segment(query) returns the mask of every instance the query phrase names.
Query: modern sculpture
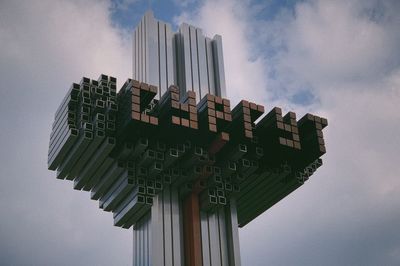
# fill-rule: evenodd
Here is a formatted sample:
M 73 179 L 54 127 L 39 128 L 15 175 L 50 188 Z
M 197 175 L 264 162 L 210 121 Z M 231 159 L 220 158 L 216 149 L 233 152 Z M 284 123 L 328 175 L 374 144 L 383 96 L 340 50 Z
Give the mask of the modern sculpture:
M 283 116 L 281 109 L 276 107 L 255 123 L 264 113 L 264 106 L 243 100 L 233 108 L 225 97 L 225 81 L 221 37 L 217 36 L 212 39 L 205 37 L 200 29 L 183 24 L 177 33 L 172 32 L 170 25 L 154 19 L 152 12 L 147 12 L 134 32 L 133 45 L 133 79 L 128 79 L 117 93 L 115 78 L 101 75 L 97 81 L 84 78 L 78 83 L 73 84 L 56 112 L 49 144 L 48 169 L 57 171 L 57 178 L 71 180 L 75 189 L 90 191 L 92 200 L 99 200 L 99 207 L 113 214 L 115 227 L 133 228 L 133 265 L 240 265 L 238 227 L 242 227 L 299 187 L 322 165 L 321 157 L 325 152 L 322 130 L 328 124 L 326 119 L 308 113 L 297 122 L 295 113 L 290 112 Z

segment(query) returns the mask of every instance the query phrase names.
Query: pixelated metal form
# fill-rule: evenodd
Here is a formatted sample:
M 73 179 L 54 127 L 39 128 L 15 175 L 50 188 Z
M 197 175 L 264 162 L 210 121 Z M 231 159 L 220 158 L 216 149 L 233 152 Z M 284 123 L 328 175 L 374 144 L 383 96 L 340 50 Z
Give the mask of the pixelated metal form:
M 232 108 L 226 95 L 221 36 L 217 36 L 212 39 L 205 37 L 200 29 L 184 24 L 174 34 L 169 24 L 157 20 L 148 11 L 134 32 L 133 45 L 133 79 L 128 79 L 117 93 L 115 78 L 102 74 L 96 81 L 85 77 L 78 83 L 73 83 L 56 112 L 51 134 L 48 155 L 48 169 L 57 171 L 57 178 L 72 180 L 74 189 L 90 191 L 92 200 L 99 200 L 99 207 L 105 211 L 113 213 L 114 225 L 124 228 L 133 228 L 133 265 L 240 265 L 238 228 L 244 226 L 302 185 L 322 164 L 321 156 L 326 152 L 322 130 L 329 124 L 325 118 L 307 114 L 297 121 L 295 113 L 289 112 L 283 116 L 281 109 L 276 107 L 262 117 L 265 110 L 264 106 L 244 100 Z

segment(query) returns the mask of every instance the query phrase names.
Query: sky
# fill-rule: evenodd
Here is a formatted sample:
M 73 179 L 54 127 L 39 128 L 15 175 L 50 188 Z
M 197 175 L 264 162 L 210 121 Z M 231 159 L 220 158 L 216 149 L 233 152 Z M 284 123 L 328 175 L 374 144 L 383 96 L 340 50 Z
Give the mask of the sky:
M 131 75 L 131 33 L 146 10 L 151 8 L 157 18 L 169 22 L 175 30 L 181 22 L 187 22 L 202 28 L 208 36 L 222 34 L 228 96 L 234 103 L 246 99 L 262 104 L 269 110 L 276 106 L 281 106 L 284 112 L 295 111 L 299 117 L 308 112 L 329 118 L 329 126 L 324 130 L 327 152 L 323 157 L 324 163 L 307 183 L 239 231 L 242 266 L 282 265 L 400 265 L 400 166 L 399 162 L 400 138 L 400 2 L 371 0 L 335 1 L 309 0 L 300 1 L 178 0 L 167 1 L 111 0 L 0 0 L 0 204 L 0 265 L 132 265 L 132 231 L 114 227 L 111 215 L 100 210 L 96 202 L 89 200 L 89 194 L 73 190 L 71 183 L 56 180 L 55 173 L 47 170 L 47 149 L 54 113 L 70 85 L 84 76 L 96 79 L 101 72 L 118 77 L 119 85 Z

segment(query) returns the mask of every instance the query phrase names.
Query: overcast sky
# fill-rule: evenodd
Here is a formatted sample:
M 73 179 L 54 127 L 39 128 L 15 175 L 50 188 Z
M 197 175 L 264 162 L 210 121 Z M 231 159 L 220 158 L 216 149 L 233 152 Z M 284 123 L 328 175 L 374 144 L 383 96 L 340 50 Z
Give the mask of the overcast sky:
M 82 76 L 97 78 L 100 73 L 115 75 L 120 83 L 131 76 L 131 32 L 150 4 L 156 17 L 169 22 L 176 28 L 183 21 L 202 27 L 208 35 L 221 34 L 223 41 L 228 96 L 234 103 L 244 98 L 265 105 L 267 111 L 278 105 L 286 112 L 292 110 L 301 116 L 308 111 L 328 118 L 329 126 L 324 130 L 328 153 L 323 156 L 324 164 L 306 184 L 239 231 L 243 266 L 284 265 L 400 265 L 400 99 L 400 1 L 357 0 L 353 1 L 238 1 L 218 0 L 192 1 L 149 1 L 41 0 L 34 1 L 0 0 L 0 163 L 0 265 L 132 265 L 132 232 L 113 226 L 112 215 L 99 210 L 97 202 L 91 201 L 88 193 L 73 190 L 70 182 L 56 180 L 55 173 L 47 170 L 47 148 L 54 112 L 72 82 L 79 81 Z

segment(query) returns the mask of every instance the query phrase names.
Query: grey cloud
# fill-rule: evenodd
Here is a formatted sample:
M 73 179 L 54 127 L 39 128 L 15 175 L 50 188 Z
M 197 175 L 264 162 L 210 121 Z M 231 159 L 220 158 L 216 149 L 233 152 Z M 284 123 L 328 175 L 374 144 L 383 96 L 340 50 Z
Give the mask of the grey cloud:
M 95 79 L 102 72 L 119 77 L 119 84 L 129 77 L 131 61 L 130 42 L 118 29 L 112 28 L 108 16 L 108 2 L 86 1 L 2 1 L 0 5 L 0 72 L 1 82 L 0 115 L 1 126 L 0 137 L 0 157 L 1 161 L 0 174 L 0 208 L 2 212 L 0 224 L 0 260 L 2 265 L 129 265 L 131 261 L 131 232 L 112 227 L 112 216 L 99 211 L 96 203 L 91 201 L 88 194 L 74 191 L 70 182 L 58 182 L 52 172 L 48 171 L 46 166 L 48 141 L 54 112 L 66 91 L 73 81 L 78 81 L 84 75 Z
M 398 103 L 400 99 L 399 45 L 398 4 L 394 1 L 354 1 L 349 4 L 341 1 L 305 1 L 297 4 L 294 14 L 283 11 L 271 21 L 265 21 L 256 16 L 250 2 L 234 1 L 205 1 L 198 11 L 183 13 L 176 20 L 186 20 L 204 28 L 208 35 L 218 33 L 223 35 L 227 82 L 233 102 L 246 98 L 266 105 L 267 110 L 274 104 L 303 113 L 309 111 L 327 116 L 330 123 L 325 132 L 328 152 L 324 157 L 325 165 L 305 185 L 241 230 L 242 265 L 398 265 L 400 261 L 400 247 L 398 230 L 400 193 L 398 150 L 400 139 Z M 111 27 L 109 19 L 109 1 L 38 1 L 34 2 L 4 1 L 0 5 L 0 120 L 2 124 L 0 134 L 0 206 L 2 213 L 0 224 L 0 262 L 7 265 L 126 265 L 131 263 L 131 232 L 112 227 L 112 216 L 99 211 L 95 202 L 89 200 L 89 194 L 72 190 L 71 183 L 58 181 L 46 168 L 46 153 L 53 113 L 70 83 L 84 75 L 95 78 L 103 72 L 115 75 L 121 81 L 130 75 L 130 42 L 127 33 Z M 311 89 L 317 100 L 312 105 L 300 106 L 287 99 L 305 87 Z M 353 35 L 361 32 L 366 33 L 358 39 Z
M 284 110 L 296 110 L 300 115 L 309 111 L 328 117 L 330 124 L 325 132 L 328 153 L 323 157 L 325 164 L 305 185 L 240 231 L 243 265 L 398 265 L 400 261 L 399 251 L 400 247 L 398 228 L 400 217 L 398 205 L 400 201 L 400 168 L 397 162 L 400 139 L 398 104 L 400 97 L 400 54 L 397 48 L 400 42 L 398 11 L 399 7 L 397 1 L 300 1 L 293 10 L 282 10 L 271 20 L 264 20 L 255 15 L 250 2 L 223 1 L 208 1 L 197 11 L 184 14 L 180 19 L 190 18 L 209 31 L 216 30 L 215 23 L 221 35 L 232 34 L 240 37 L 240 45 L 224 38 L 225 57 L 234 58 L 227 69 L 226 77 L 236 76 L 235 83 L 230 84 L 234 97 L 252 98 L 268 107 L 272 104 L 282 106 Z M 292 96 L 302 92 L 306 87 L 315 97 L 315 102 L 304 106 L 291 102 Z M 222 14 L 216 18 L 210 11 L 210 6 L 219 11 L 224 10 L 231 15 Z M 256 61 L 261 71 L 246 71 L 247 66 L 255 65 Z M 236 86 L 248 82 L 251 86 Z

